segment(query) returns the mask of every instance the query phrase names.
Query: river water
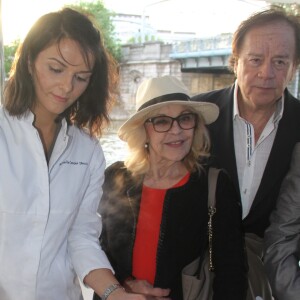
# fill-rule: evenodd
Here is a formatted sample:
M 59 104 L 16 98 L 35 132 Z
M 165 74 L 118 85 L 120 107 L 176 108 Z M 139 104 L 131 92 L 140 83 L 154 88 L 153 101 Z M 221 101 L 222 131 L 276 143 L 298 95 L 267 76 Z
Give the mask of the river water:
M 100 143 L 103 149 L 106 161 L 107 166 L 111 165 L 114 161 L 124 160 L 128 153 L 126 143 L 119 139 L 117 135 L 117 131 L 119 127 L 123 122 L 119 121 L 114 121 L 109 128 L 100 139 Z
M 100 142 L 103 149 L 106 161 L 106 166 L 110 165 L 114 162 L 120 160 L 124 160 L 128 152 L 127 149 L 125 142 L 121 141 L 118 137 L 116 133 L 107 133 L 100 138 Z
M 113 163 L 114 162 L 120 160 L 124 160 L 128 152 L 127 150 L 126 143 L 119 139 L 117 135 L 117 128 L 115 127 L 111 129 L 110 129 L 100 138 L 100 142 L 103 149 L 106 161 L 106 165 L 107 167 Z M 87 288 L 82 285 L 81 284 L 84 300 L 92 300 L 93 298 L 93 290 Z
M 123 122 L 124 121 L 113 121 L 110 125 L 110 127 L 103 135 L 100 139 L 100 143 L 103 149 L 106 161 L 106 165 L 107 167 L 116 161 L 123 160 L 124 160 L 128 152 L 127 149 L 126 143 L 119 139 L 117 135 L 117 131 L 119 127 Z M 81 285 L 83 293 L 84 300 L 92 300 L 93 296 L 93 290 L 87 288 L 82 285 Z

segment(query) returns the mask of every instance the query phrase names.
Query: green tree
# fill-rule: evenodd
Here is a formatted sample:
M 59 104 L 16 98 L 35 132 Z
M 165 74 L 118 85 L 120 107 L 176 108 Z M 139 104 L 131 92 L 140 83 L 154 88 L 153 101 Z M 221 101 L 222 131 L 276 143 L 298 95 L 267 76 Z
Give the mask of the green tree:
M 10 45 L 4 45 L 4 67 L 5 77 L 8 77 L 11 67 L 12 63 L 14 59 L 15 53 L 20 43 L 20 40 L 18 39 L 8 44 Z
M 142 43 L 142 39 L 141 36 L 137 36 L 139 37 L 132 37 L 129 39 L 128 39 L 127 43 L 130 44 L 135 44 L 139 43 L 138 44 Z M 158 41 L 158 42 L 162 41 L 161 39 L 156 37 L 156 36 L 153 35 L 149 36 L 151 35 L 146 35 L 145 38 L 145 42 L 153 42 Z
M 115 15 L 115 13 L 107 9 L 104 5 L 101 0 L 96 1 L 89 2 L 87 1 L 79 1 L 74 4 L 70 4 L 66 5 L 66 6 L 86 13 L 92 17 L 97 25 L 102 35 L 103 40 L 104 44 L 107 49 L 116 60 L 119 61 L 121 56 L 121 50 L 120 43 L 115 37 L 115 28 L 111 18 Z
M 297 16 L 300 16 L 300 4 L 296 3 L 283 3 L 277 2 L 279 3 L 275 3 L 271 5 L 271 7 L 275 7 L 277 6 L 281 7 L 286 11 L 289 13 L 293 14 Z
M 81 1 L 75 4 L 65 5 L 71 8 L 87 13 L 91 17 L 92 17 L 99 28 L 103 38 L 104 45 L 115 59 L 119 62 L 121 55 L 121 49 L 119 41 L 116 40 L 114 36 L 114 31 L 115 29 L 111 19 L 114 15 L 114 13 L 110 11 L 103 5 L 102 1 L 98 0 L 91 2 L 87 2 Z M 14 41 L 8 45 L 4 45 L 4 54 L 5 76 L 7 77 L 11 68 L 12 63 L 17 49 L 20 43 L 20 39 Z

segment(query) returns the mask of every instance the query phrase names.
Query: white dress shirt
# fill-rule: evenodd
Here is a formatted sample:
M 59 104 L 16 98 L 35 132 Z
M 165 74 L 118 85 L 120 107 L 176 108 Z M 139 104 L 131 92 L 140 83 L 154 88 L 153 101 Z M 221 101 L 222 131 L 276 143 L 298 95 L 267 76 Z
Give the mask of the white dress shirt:
M 38 132 L 32 124 L 34 116 L 31 112 L 25 117 L 19 118 L 9 116 L 5 110 L 0 107 L 0 285 L 0 300 L 78 300 L 82 298 L 78 277 L 82 280 L 92 269 L 105 268 L 111 269 L 111 265 L 99 245 L 98 239 L 101 229 L 101 221 L 96 212 L 102 192 L 102 185 L 104 178 L 105 161 L 103 153 L 98 141 L 89 137 L 86 133 L 73 126 L 68 126 L 64 119 L 48 165 L 45 156 L 44 150 Z
M 276 109 L 263 130 L 256 144 L 255 142 L 254 128 L 255 127 L 240 116 L 239 112 L 237 99 L 238 85 L 236 81 L 234 95 L 233 119 L 234 141 L 235 152 L 239 184 L 243 213 L 243 219 L 247 216 L 250 210 L 259 186 L 268 160 L 273 144 L 277 131 L 278 125 L 283 113 L 284 101 L 283 97 L 278 101 Z

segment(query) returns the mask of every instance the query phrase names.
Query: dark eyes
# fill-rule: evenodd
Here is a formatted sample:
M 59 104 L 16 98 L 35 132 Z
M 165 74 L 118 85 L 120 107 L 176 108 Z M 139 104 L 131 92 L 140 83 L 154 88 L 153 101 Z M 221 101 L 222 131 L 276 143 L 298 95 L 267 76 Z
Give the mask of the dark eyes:
M 85 76 L 77 74 L 76 75 L 75 73 L 74 78 L 77 80 L 81 82 L 88 82 L 90 78 L 90 75 L 89 74 Z M 49 66 L 49 70 L 54 73 L 57 74 L 59 74 L 63 72 L 65 70 L 62 68 L 58 68 L 51 66 Z
M 158 118 L 154 119 L 152 123 L 155 125 L 161 125 L 168 124 L 170 122 L 169 118 L 163 117 Z
M 272 62 L 273 66 L 277 69 L 281 69 L 288 65 L 288 61 L 283 59 L 274 59 Z M 248 60 L 250 61 L 250 63 L 254 66 L 261 66 L 259 65 L 263 64 L 263 60 L 260 58 L 252 58 Z
M 61 73 L 62 71 L 62 69 L 56 68 L 49 66 L 50 71 L 54 72 L 55 73 Z
M 85 82 L 89 81 L 89 78 L 91 77 L 83 77 L 77 74 L 76 73 L 75 77 L 78 81 Z

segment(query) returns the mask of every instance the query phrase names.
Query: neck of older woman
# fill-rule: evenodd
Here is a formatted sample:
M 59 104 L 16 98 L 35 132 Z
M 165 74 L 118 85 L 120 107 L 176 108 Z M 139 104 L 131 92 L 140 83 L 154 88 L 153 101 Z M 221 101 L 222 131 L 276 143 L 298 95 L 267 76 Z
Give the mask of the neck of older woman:
M 144 184 L 149 187 L 161 189 L 165 189 L 170 188 L 180 181 L 188 172 L 187 168 L 182 161 L 162 161 L 150 164 L 150 169 L 145 176 L 144 180 Z

